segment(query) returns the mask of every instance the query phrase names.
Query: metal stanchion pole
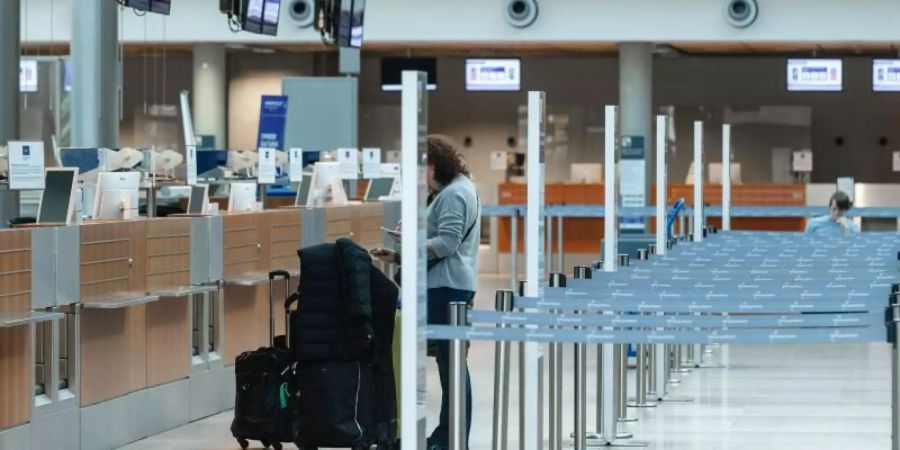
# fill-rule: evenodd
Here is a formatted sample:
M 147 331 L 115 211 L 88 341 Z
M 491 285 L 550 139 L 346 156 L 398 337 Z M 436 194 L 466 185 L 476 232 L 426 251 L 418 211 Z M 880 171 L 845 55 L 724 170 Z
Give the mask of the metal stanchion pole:
M 637 418 L 629 418 L 627 408 L 628 378 L 627 364 L 628 358 L 628 344 L 617 344 L 615 354 L 616 373 L 618 374 L 618 382 L 613 384 L 616 390 L 616 409 L 617 419 L 620 423 L 637 421 Z M 629 255 L 625 254 L 618 254 L 618 267 L 623 268 L 629 266 L 630 260 Z
M 579 343 L 574 344 L 574 362 L 575 366 L 574 377 L 574 424 L 573 447 L 576 450 L 586 450 L 587 446 L 587 421 L 586 412 L 587 393 L 586 388 L 587 366 L 587 344 Z M 579 279 L 588 279 L 592 278 L 591 268 L 584 266 L 576 266 L 574 270 L 574 278 Z M 575 311 L 575 314 L 582 314 L 582 311 Z
M 548 215 L 545 218 L 545 228 L 546 232 L 545 239 L 545 244 L 546 250 L 545 255 L 545 262 L 547 266 L 547 272 L 553 272 L 553 223 L 552 216 Z
M 892 285 L 890 298 L 886 316 L 887 335 L 888 341 L 891 345 L 891 384 L 892 388 L 891 399 L 892 416 L 891 417 L 891 433 L 892 439 L 891 450 L 900 450 L 900 343 L 898 343 L 898 337 L 900 337 L 900 283 L 896 283 Z
M 449 366 L 450 388 L 449 446 L 450 450 L 468 450 L 467 441 L 467 406 L 466 402 L 467 382 L 467 371 L 466 362 L 467 342 L 462 339 L 452 339 L 450 343 L 450 357 Z M 451 302 L 449 306 L 449 314 L 450 324 L 454 326 L 467 326 L 467 302 Z
M 518 346 L 518 390 L 519 412 L 519 447 L 523 448 L 525 440 L 526 419 L 525 414 L 525 409 L 523 406 L 527 394 L 525 391 L 525 342 L 520 342 Z M 521 280 L 517 287 L 517 293 L 520 297 L 524 296 L 525 290 L 525 281 Z M 542 385 L 539 381 L 538 386 Z
M 563 216 L 561 212 L 557 219 L 557 270 L 562 273 L 564 269 L 564 239 Z
M 637 407 L 655 407 L 657 403 L 647 401 L 647 383 L 649 375 L 648 370 L 649 363 L 648 359 L 650 346 L 646 344 L 638 344 L 636 347 L 636 380 L 635 399 L 634 403 L 628 406 Z M 639 249 L 637 253 L 638 260 L 644 261 L 649 258 L 649 249 Z
M 510 289 L 514 290 L 517 288 L 518 268 L 518 210 L 516 210 L 511 217 L 511 231 L 510 254 L 511 255 L 510 262 Z
M 509 397 L 509 387 L 510 343 L 497 341 L 495 345 L 494 399 L 492 450 L 506 450 L 508 445 Z M 495 296 L 495 307 L 497 311 L 510 312 L 513 308 L 513 291 L 507 290 L 498 290 Z M 502 329 L 506 325 L 497 325 Z
M 561 343 L 553 342 L 549 344 L 549 356 L 550 356 L 549 369 L 549 450 L 562 450 L 563 434 L 562 426 L 563 402 L 562 394 L 563 390 L 563 347 Z M 560 273 L 550 273 L 549 287 L 554 288 L 559 288 L 566 287 L 566 278 L 564 274 Z M 557 313 L 562 312 L 557 310 L 552 312 Z

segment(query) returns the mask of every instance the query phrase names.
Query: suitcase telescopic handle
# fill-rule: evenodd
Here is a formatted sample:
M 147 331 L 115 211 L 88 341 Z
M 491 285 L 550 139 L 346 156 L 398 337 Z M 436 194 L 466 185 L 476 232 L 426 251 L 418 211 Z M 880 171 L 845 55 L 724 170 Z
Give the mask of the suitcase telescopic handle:
M 290 280 L 290 273 L 284 270 L 275 270 L 270 272 L 269 273 L 269 280 L 272 281 L 279 278 Z
M 269 340 L 270 346 L 274 346 L 275 336 L 275 316 L 273 302 L 274 286 L 273 286 L 275 279 L 280 279 L 284 280 L 284 287 L 286 294 L 289 290 L 290 284 L 290 273 L 284 270 L 275 270 L 268 273 L 269 286 L 269 311 L 270 315 L 269 332 Z

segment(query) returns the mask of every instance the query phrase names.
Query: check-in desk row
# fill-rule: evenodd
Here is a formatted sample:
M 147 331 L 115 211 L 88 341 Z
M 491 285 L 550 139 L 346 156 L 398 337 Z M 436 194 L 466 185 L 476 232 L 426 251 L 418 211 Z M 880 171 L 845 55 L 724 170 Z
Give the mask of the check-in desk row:
M 234 400 L 234 360 L 241 352 L 267 345 L 269 334 L 268 271 L 280 268 L 299 275 L 298 248 L 348 237 L 368 248 L 385 244 L 380 226 L 390 225 L 384 210 L 400 209 L 394 204 L 375 203 L 311 209 L 280 209 L 254 213 L 199 217 L 177 217 L 85 224 L 78 226 L 0 230 L 0 449 L 102 449 L 113 448 L 231 408 Z M 273 298 L 282 300 L 286 293 L 279 287 Z M 277 332 L 283 332 L 283 320 L 276 320 Z

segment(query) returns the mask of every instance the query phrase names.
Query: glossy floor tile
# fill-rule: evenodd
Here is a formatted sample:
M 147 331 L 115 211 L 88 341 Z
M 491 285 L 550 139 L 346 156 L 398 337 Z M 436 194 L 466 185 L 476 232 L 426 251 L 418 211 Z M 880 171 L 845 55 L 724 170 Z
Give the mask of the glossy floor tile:
M 671 387 L 670 396 L 693 399 L 693 403 L 664 403 L 655 408 L 631 409 L 629 413 L 640 421 L 622 426 L 639 440 L 648 441 L 651 449 L 666 450 L 868 450 L 888 449 L 890 444 L 890 357 L 888 344 L 743 346 L 714 347 L 706 362 L 724 364 L 725 368 L 696 369 L 679 377 L 682 383 Z M 239 448 L 229 433 L 232 412 L 227 412 L 127 446 L 127 450 L 222 450 Z M 491 448 L 493 399 L 493 343 L 474 343 L 471 350 L 470 361 L 475 399 L 471 449 L 483 450 Z M 493 308 L 494 289 L 509 287 L 505 277 L 482 277 L 476 307 L 483 309 Z M 428 369 L 429 427 L 437 420 L 440 390 L 434 364 L 429 360 Z M 516 377 L 513 373 L 510 403 L 509 449 L 518 449 L 518 407 Z M 594 429 L 595 417 L 594 349 L 589 349 L 588 429 Z M 572 432 L 572 382 L 563 385 L 565 436 Z M 572 350 L 567 347 L 565 380 L 572 378 Z M 511 366 L 516 368 L 515 351 Z

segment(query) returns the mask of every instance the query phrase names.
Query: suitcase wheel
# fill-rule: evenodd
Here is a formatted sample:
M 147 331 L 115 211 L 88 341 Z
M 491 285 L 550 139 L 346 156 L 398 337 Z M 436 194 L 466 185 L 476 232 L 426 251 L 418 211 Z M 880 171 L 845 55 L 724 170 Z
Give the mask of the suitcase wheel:
M 242 449 L 246 449 L 249 448 L 249 443 L 246 439 L 240 438 L 237 439 L 237 440 Z
M 275 442 L 272 444 L 272 448 L 275 450 L 282 450 L 282 444 L 279 442 Z

